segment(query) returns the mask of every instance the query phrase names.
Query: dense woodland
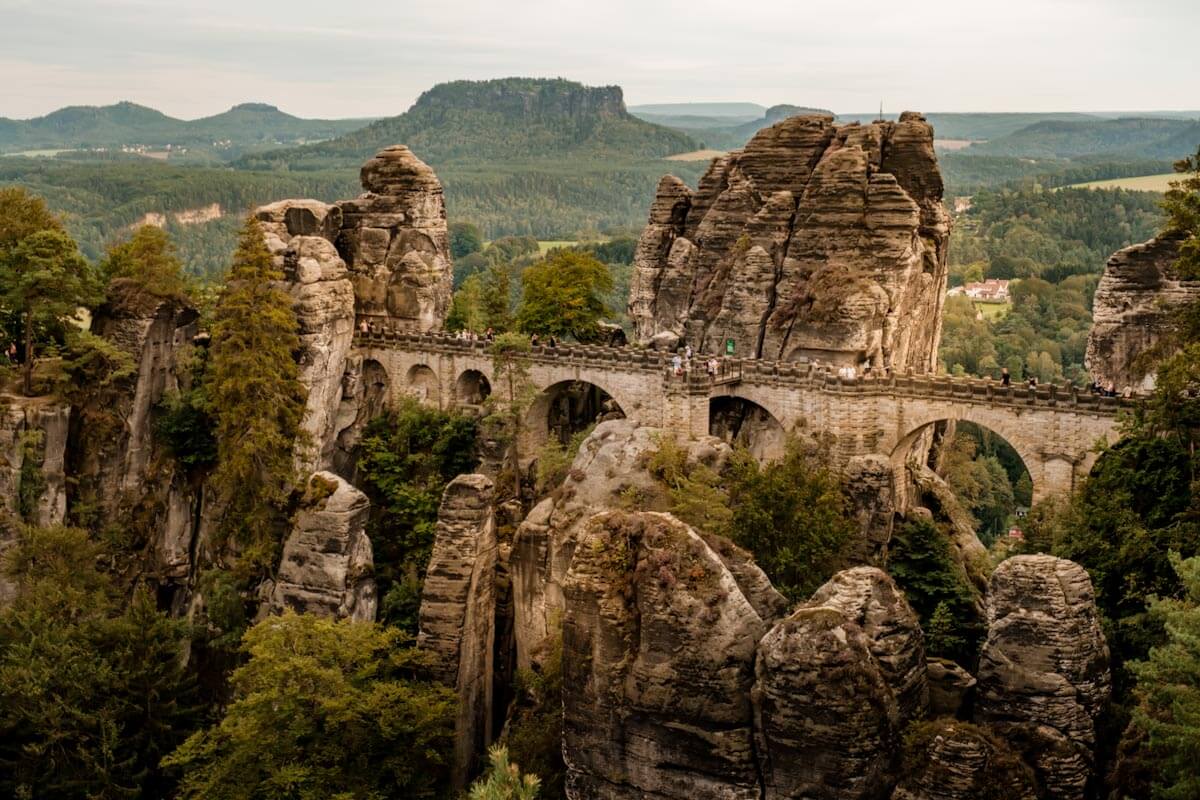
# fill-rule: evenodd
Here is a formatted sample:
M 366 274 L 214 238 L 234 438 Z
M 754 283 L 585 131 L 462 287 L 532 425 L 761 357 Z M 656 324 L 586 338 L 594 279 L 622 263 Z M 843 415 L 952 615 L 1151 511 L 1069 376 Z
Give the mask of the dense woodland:
M 194 481 L 210 481 L 229 501 L 218 535 L 240 558 L 197 577 L 209 601 L 195 620 L 177 618 L 148 585 L 123 569 L 145 544 L 135 515 L 116 529 L 98 526 L 85 503 L 72 506 L 67 527 L 31 525 L 41 475 L 23 468 L 15 511 L 0 522 L 15 538 L 0 564 L 16 589 L 0 613 L 0 795 L 32 798 L 452 798 L 447 785 L 456 697 L 433 680 L 413 637 L 439 499 L 449 479 L 499 452 L 508 499 L 528 505 L 560 484 L 586 431 L 537 452 L 536 480 L 516 471 L 520 414 L 492 405 L 478 418 L 401 403 L 369 425 L 354 454 L 361 486 L 369 496 L 381 614 L 377 623 L 336 622 L 291 614 L 255 622 L 255 588 L 277 559 L 290 514 L 319 486 L 298 482 L 291 453 L 303 400 L 294 361 L 297 321 L 255 225 L 241 221 L 242 209 L 283 196 L 345 197 L 357 192 L 355 170 L 322 160 L 345 155 L 335 148 L 305 150 L 305 169 L 220 169 L 183 168 L 143 162 L 0 159 L 0 183 L 27 187 L 47 201 L 6 186 L 0 194 L 0 340 L 20 346 L 23 364 L 0 364 L 0 381 L 10 396 L 58 397 L 92 410 L 89 425 L 118 424 L 101 412 L 130 387 L 135 365 L 120 348 L 68 322 L 77 306 L 173 300 L 200 304 L 213 346 L 193 355 L 189 387 L 154 409 L 156 438 Z M 994 564 L 1017 552 L 1050 552 L 1083 564 L 1094 581 L 1116 670 L 1116 693 L 1099 742 L 1104 789 L 1114 800 L 1200 796 L 1195 742 L 1200 741 L 1200 455 L 1200 307 L 1177 316 L 1156 390 L 1129 418 L 1121 444 L 1104 448 L 1091 475 L 1075 495 L 1031 508 L 1019 544 L 1003 535 L 1017 512 L 1032 505 L 1029 479 L 1012 448 L 986 430 L 963 424 L 942 446 L 943 475 L 974 520 Z M 534 333 L 587 341 L 605 335 L 604 321 L 622 321 L 635 242 L 663 153 L 682 143 L 620 120 L 611 142 L 634 143 L 628 169 L 599 168 L 605 148 L 587 142 L 614 128 L 578 127 L 579 148 L 528 164 L 469 163 L 468 146 L 497 119 L 455 117 L 456 91 L 443 104 L 466 133 L 444 145 L 456 284 L 450 327 L 500 332 L 492 356 L 520 399 L 522 375 L 513 354 Z M 989 156 L 951 243 L 953 283 L 998 276 L 1014 280 L 1012 309 L 992 320 L 961 298 L 947 301 L 941 360 L 950 372 L 1083 381 L 1082 356 L 1095 284 L 1108 254 L 1166 227 L 1192 236 L 1179 269 L 1200 279 L 1200 162 L 1188 162 L 1189 183 L 1166 197 L 1134 192 L 1052 189 L 1075 169 L 1135 169 L 1130 162 L 1063 162 L 1034 180 L 1008 157 Z M 764 466 L 739 449 L 721 474 L 690 464 L 665 440 L 648 465 L 659 484 L 654 504 L 748 549 L 784 595 L 801 600 L 843 565 L 852 532 L 844 486 L 818 446 L 791 440 L 781 461 Z M 897 527 L 886 566 L 920 617 L 930 653 L 974 667 L 984 626 L 938 521 L 912 520 Z M 515 674 L 511 726 L 470 795 L 473 800 L 562 797 L 561 656 L 552 650 L 540 671 Z M 144 213 L 188 209 L 213 202 L 232 213 L 208 225 L 129 229 Z M 497 144 L 506 153 L 544 142 L 538 131 Z M 568 236 L 579 243 L 544 252 L 536 238 Z M 953 183 L 958 156 L 943 158 Z

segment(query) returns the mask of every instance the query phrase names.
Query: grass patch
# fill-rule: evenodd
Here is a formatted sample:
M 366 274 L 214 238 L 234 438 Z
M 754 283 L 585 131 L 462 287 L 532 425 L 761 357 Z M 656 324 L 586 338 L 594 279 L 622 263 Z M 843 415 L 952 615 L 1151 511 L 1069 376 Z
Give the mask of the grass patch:
M 1108 189 L 1124 189 L 1134 191 L 1159 192 L 1165 192 L 1170 188 L 1169 183 L 1180 178 L 1179 173 L 1164 173 L 1160 174 L 1103 180 L 1074 184 L 1067 188 Z

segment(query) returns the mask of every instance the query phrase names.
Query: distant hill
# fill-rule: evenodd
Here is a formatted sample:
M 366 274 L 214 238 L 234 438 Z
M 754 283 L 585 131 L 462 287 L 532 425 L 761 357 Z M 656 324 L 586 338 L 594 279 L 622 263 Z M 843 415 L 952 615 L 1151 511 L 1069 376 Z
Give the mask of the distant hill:
M 787 117 L 805 114 L 833 114 L 830 110 L 784 104 L 766 108 L 752 104 L 718 104 L 699 103 L 695 104 L 668 104 L 653 106 L 638 106 L 632 113 L 644 120 L 677 129 L 688 134 L 710 148 L 731 149 L 741 147 L 760 129 Z M 758 110 L 756 114 L 750 116 L 732 113 L 735 108 Z M 698 113 L 715 106 L 730 112 L 724 114 Z M 662 110 L 678 109 L 667 114 Z
M 1091 114 L 1072 112 L 923 112 L 925 117 L 933 125 L 937 139 L 951 139 L 980 141 L 993 139 L 1007 135 L 1036 123 L 1051 121 L 1097 121 L 1101 118 Z M 879 118 L 878 112 L 837 114 L 839 122 L 855 121 L 868 122 Z M 884 114 L 884 119 L 897 119 L 897 113 Z
M 437 85 L 422 94 L 409 110 L 398 116 L 381 119 L 362 129 L 320 144 L 258 154 L 243 160 L 241 166 L 300 169 L 359 164 L 387 145 L 404 143 L 436 169 L 452 163 L 477 165 L 488 162 L 607 157 L 653 159 L 696 148 L 696 142 L 685 134 L 637 119 L 626 110 L 620 86 L 592 87 L 561 79 L 508 78 L 484 81 L 457 81 Z
M 260 103 L 241 104 L 217 115 L 191 121 L 173 118 L 153 109 L 129 102 L 121 102 L 110 106 L 73 106 L 60 109 L 45 116 L 27 120 L 0 119 L 0 153 L 44 150 L 140 148 L 158 150 L 170 147 L 173 152 L 189 148 L 197 151 L 196 155 L 219 159 L 235 157 L 250 149 L 330 138 L 364 126 L 370 120 L 306 120 L 284 113 L 274 106 Z
M 965 153 L 1036 158 L 1070 158 L 1086 155 L 1108 155 L 1149 159 L 1175 159 L 1195 153 L 1200 143 L 1200 120 L 1144 118 L 1126 118 L 1111 120 L 1061 121 L 1042 121 L 991 141 L 971 146 Z
M 735 122 L 743 122 L 762 117 L 768 108 L 758 104 L 746 102 L 684 102 L 678 103 L 643 104 L 632 106 L 628 109 L 630 113 L 644 119 L 649 116 L 666 117 L 691 117 L 728 120 Z
M 354 174 L 363 162 L 384 147 L 403 142 L 435 169 L 445 187 L 450 217 L 479 223 L 489 236 L 530 234 L 545 239 L 561 239 L 579 231 L 643 226 L 658 178 L 669 172 L 694 182 L 707 164 L 696 162 L 668 162 L 666 156 L 697 150 L 700 144 L 687 134 L 638 119 L 626 111 L 620 86 L 592 87 L 561 79 L 508 78 L 488 81 L 457 81 L 431 87 L 403 114 L 376 121 L 365 128 L 322 143 L 249 155 L 235 163 L 241 169 L 302 171 L 335 169 Z

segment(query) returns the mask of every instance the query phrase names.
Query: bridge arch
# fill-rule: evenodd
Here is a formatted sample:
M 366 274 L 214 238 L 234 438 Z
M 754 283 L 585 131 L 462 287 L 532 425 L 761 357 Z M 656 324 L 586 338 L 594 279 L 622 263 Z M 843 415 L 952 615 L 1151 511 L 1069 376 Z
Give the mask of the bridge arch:
M 441 406 L 441 393 L 437 374 L 433 368 L 423 363 L 418 363 L 411 366 L 406 373 L 405 391 L 412 396 L 424 403 L 437 407 Z
M 1045 455 L 1034 445 L 1036 431 L 1020 430 L 1021 416 L 960 413 L 931 414 L 928 418 L 911 425 L 908 431 L 891 449 L 890 458 L 894 475 L 895 506 L 898 510 L 907 511 L 915 499 L 909 496 L 911 485 L 906 471 L 911 460 L 934 446 L 936 436 L 947 431 L 938 429 L 950 423 L 969 423 L 998 437 L 1014 451 L 1024 467 L 1032 485 L 1032 495 L 1035 502 L 1062 489 L 1060 482 L 1047 475 Z M 1068 482 L 1065 488 L 1069 492 L 1075 467 L 1068 458 L 1064 465 L 1068 471 Z
M 614 398 L 613 393 L 604 387 L 589 380 L 576 378 L 557 381 L 543 388 L 532 402 L 526 416 L 527 446 L 535 448 L 539 447 L 552 437 L 564 444 L 576 433 L 587 428 L 600 417 L 611 415 L 624 418 L 625 410 Z
M 708 434 L 721 438 L 731 445 L 746 447 L 758 461 L 773 461 L 783 458 L 786 442 L 786 431 L 780 418 L 769 410 L 766 405 L 737 393 L 724 393 L 710 396 L 708 414 Z
M 490 396 L 492 390 L 491 384 L 488 378 L 482 371 L 475 369 L 466 369 L 460 374 L 455 383 L 454 390 L 454 399 L 455 405 L 479 406 Z
M 368 358 L 363 361 L 359 378 L 361 393 L 361 399 L 358 416 L 360 420 L 369 420 L 381 414 L 390 402 L 391 381 L 387 371 L 383 364 L 374 359 Z

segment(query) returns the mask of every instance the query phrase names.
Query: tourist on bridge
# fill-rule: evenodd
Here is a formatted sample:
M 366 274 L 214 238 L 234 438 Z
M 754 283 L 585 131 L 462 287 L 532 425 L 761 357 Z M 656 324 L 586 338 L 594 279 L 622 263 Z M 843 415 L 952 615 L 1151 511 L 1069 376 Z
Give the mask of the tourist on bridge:
M 1002 387 L 1011 387 L 1011 377 L 1009 371 L 1007 367 L 1003 367 L 1001 373 L 1001 383 Z
M 360 332 L 364 334 L 368 333 L 369 328 L 367 320 L 365 317 L 360 320 L 359 326 Z
M 715 379 L 718 373 L 719 365 L 718 361 L 716 357 L 712 357 L 707 362 L 707 372 L 710 377 Z
M 687 344 L 685 348 L 685 359 L 689 362 L 693 359 L 693 350 L 690 344 Z
M 1028 378 L 1027 384 L 1029 389 L 1036 389 L 1038 385 L 1038 380 L 1036 376 L 1032 375 Z
M 494 330 L 490 325 L 485 331 L 484 337 L 486 341 L 490 342 L 494 340 Z
M 672 358 L 672 365 L 675 376 L 683 376 L 683 362 L 681 357 L 677 352 Z
M 537 332 L 531 334 L 530 341 L 531 346 L 535 347 L 539 345 L 539 338 Z
M 548 347 L 553 348 L 557 347 L 557 340 L 554 335 L 550 335 L 547 344 Z

